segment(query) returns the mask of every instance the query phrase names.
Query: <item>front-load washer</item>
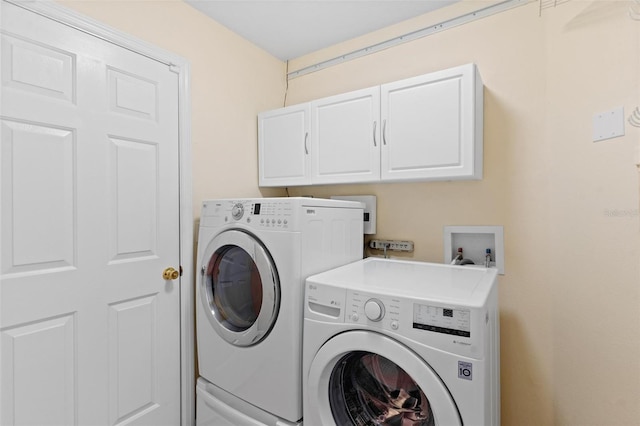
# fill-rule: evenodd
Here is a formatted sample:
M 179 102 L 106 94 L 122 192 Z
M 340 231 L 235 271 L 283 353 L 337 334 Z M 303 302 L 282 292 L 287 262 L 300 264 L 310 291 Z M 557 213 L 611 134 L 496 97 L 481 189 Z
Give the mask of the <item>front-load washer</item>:
M 304 311 L 303 368 L 304 416 L 305 426 L 424 425 L 466 425 L 496 426 L 500 424 L 499 387 L 499 326 L 496 275 L 496 269 L 489 269 L 374 258 L 367 259 L 309 277 L 306 281 Z
M 199 401 L 203 401 L 205 389 L 217 389 L 216 399 L 224 402 L 220 395 L 229 395 L 288 422 L 298 422 L 302 417 L 302 392 L 301 359 L 304 281 L 307 276 L 362 259 L 363 247 L 363 205 L 357 202 L 308 198 L 262 198 L 235 200 L 213 200 L 203 202 L 200 224 L 197 259 L 199 271 L 196 289 L 196 317 L 199 376 L 211 386 L 201 387 Z M 200 407 L 201 416 L 215 417 L 215 413 L 203 414 L 205 407 Z

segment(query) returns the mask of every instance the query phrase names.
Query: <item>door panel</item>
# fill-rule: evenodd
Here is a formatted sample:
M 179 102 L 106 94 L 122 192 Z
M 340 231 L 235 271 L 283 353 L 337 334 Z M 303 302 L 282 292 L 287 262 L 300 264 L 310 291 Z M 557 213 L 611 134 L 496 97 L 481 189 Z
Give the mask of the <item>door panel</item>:
M 76 69 L 75 55 L 69 52 L 55 48 L 44 43 L 7 36 L 2 40 L 2 65 L 3 85 L 31 92 L 40 95 L 67 101 L 74 102 L 75 87 L 74 82 Z
M 112 262 L 124 260 L 139 259 L 157 255 L 158 226 L 158 219 L 157 200 L 159 191 L 158 180 L 158 144 L 146 141 L 127 140 L 122 138 L 110 137 L 111 150 L 111 162 L 110 179 L 112 187 L 111 196 L 112 222 L 115 226 L 111 234 Z
M 75 135 L 73 131 L 35 123 L 2 120 L 2 192 L 8 203 L 3 203 L 3 220 L 2 257 L 3 274 L 26 272 L 39 272 L 75 266 L 75 234 Z M 46 215 L 42 214 L 46 207 Z
M 482 178 L 482 84 L 474 64 L 460 66 L 382 85 L 381 89 L 382 147 L 381 177 L 383 181 L 414 180 L 476 179 Z
M 461 85 L 459 77 L 446 80 L 436 81 L 388 92 L 389 114 L 386 137 L 388 147 L 388 166 L 390 170 L 412 170 L 424 168 L 455 166 L 460 165 L 461 141 Z
M 308 104 L 301 104 L 258 114 L 259 175 L 259 186 L 301 185 L 310 183 L 310 148 L 309 144 L 310 110 Z
M 115 69 L 108 67 L 108 76 L 110 108 L 112 112 L 117 112 L 136 117 L 155 121 L 157 117 L 158 103 L 157 93 L 158 87 L 156 82 L 148 80 L 141 76 L 128 73 L 122 70 Z
M 70 425 L 77 424 L 76 417 L 77 401 L 76 360 L 77 354 L 73 345 L 76 335 L 75 323 L 76 319 L 74 313 L 54 318 L 48 318 L 32 323 L 24 324 L 5 330 L 2 334 L 2 343 L 3 351 L 2 364 L 12 366 L 3 377 L 1 388 L 2 394 L 7 403 L 3 405 L 3 412 L 0 420 L 1 424 L 39 425 Z M 34 400 L 42 403 L 36 410 L 32 405 Z
M 77 425 L 175 425 L 180 423 L 180 313 L 178 281 L 164 281 L 162 271 L 167 266 L 179 267 L 178 121 L 178 77 L 168 66 L 16 6 L 2 2 L 2 64 L 0 224 L 2 247 L 0 270 L 0 380 L 2 388 L 0 424 Z
M 379 180 L 380 176 L 380 95 L 379 86 L 317 100 L 311 103 L 312 119 L 312 180 L 314 184 L 354 182 L 369 182 Z
M 128 420 L 132 417 L 157 408 L 157 384 L 154 378 L 157 361 L 155 351 L 156 346 L 157 301 L 158 295 L 154 294 L 129 301 L 121 302 L 111 305 L 109 312 L 109 324 L 110 348 L 109 361 L 110 383 L 116 385 L 111 387 L 110 404 L 110 424 L 117 424 Z

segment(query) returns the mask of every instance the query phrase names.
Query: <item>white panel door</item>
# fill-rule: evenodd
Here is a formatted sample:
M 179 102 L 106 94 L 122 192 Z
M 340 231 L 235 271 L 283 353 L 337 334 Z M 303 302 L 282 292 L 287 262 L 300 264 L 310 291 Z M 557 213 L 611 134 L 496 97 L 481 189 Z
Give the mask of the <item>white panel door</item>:
M 321 99 L 311 103 L 312 183 L 319 184 L 365 182 L 379 181 L 380 175 L 380 87 L 374 87 Z
M 290 186 L 310 184 L 310 149 L 309 134 L 310 108 L 309 104 L 305 103 L 258 114 L 259 177 L 259 186 Z
M 387 84 L 381 86 L 381 113 L 383 124 L 382 166 L 381 175 L 383 181 L 410 180 L 467 179 L 481 179 L 482 160 L 482 82 L 477 78 L 475 64 L 466 65 Z
M 179 256 L 178 139 L 178 76 L 165 65 L 3 1 L 1 30 L 0 217 L 1 248 L 0 259 L 0 425 L 176 425 L 180 423 L 180 326 L 178 281 L 164 281 L 161 271 L 170 265 L 178 269 Z

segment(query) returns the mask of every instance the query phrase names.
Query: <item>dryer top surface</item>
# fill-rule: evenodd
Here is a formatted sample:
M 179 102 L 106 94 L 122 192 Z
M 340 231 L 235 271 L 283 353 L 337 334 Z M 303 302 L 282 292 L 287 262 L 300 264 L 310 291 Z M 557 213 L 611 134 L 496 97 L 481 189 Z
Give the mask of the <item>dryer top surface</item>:
M 207 200 L 203 201 L 200 220 L 200 230 L 207 228 L 233 227 L 240 225 L 254 231 L 296 232 L 300 232 L 304 223 L 315 221 L 329 221 L 338 216 L 342 219 L 351 218 L 353 214 L 363 220 L 363 203 L 351 201 L 297 197 L 280 197 L 278 198 L 256 198 Z

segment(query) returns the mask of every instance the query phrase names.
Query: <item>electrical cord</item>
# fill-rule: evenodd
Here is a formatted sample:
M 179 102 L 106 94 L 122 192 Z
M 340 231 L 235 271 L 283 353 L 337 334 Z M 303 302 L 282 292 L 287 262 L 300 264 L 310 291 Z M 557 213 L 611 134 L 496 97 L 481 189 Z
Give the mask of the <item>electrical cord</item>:
M 286 107 L 286 103 L 287 99 L 289 84 L 288 80 L 289 80 L 288 76 L 289 64 L 289 60 L 287 60 L 286 63 L 285 82 L 285 90 L 283 103 L 283 107 Z

